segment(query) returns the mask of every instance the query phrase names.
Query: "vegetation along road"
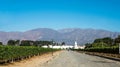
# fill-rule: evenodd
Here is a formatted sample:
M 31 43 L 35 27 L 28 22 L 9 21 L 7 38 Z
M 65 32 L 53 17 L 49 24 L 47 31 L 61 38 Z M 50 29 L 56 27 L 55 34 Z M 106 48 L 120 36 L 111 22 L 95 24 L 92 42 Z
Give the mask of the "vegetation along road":
M 103 58 L 95 56 L 87 55 L 83 53 L 79 53 L 71 51 L 64 51 L 62 52 L 61 53 L 61 54 L 52 60 L 46 63 L 45 63 L 41 66 L 39 67 L 120 67 L 120 62 L 115 61 Z

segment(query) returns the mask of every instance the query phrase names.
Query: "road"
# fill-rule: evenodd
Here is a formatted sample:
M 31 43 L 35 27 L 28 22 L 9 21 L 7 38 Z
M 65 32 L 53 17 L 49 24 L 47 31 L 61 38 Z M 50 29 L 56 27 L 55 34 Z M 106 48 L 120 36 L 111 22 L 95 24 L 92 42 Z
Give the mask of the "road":
M 95 56 L 88 55 L 81 53 L 70 51 L 63 51 L 60 55 L 56 57 L 52 60 L 46 63 L 45 63 L 41 66 L 39 67 L 120 67 L 120 62 L 115 61 L 103 58 Z

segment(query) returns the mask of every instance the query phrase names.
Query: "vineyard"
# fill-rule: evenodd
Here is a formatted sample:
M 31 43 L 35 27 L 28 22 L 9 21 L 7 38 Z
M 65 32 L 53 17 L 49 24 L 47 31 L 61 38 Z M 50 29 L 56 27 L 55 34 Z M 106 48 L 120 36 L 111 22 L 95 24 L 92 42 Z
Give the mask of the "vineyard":
M 97 47 L 93 48 L 81 49 L 75 50 L 77 51 L 81 51 L 94 52 L 105 53 L 118 54 L 119 54 L 119 47 Z
M 27 58 L 29 58 L 33 56 L 39 55 L 49 52 L 57 51 L 58 49 L 44 48 L 29 46 L 0 46 L 0 63 L 13 62 L 14 61 L 21 60 Z

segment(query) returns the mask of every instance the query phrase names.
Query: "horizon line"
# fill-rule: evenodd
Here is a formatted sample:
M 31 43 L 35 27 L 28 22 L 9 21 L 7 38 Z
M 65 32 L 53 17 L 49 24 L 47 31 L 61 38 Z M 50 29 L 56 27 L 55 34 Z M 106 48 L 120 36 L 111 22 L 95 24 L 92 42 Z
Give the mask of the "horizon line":
M 99 29 L 91 28 L 81 28 L 75 27 L 65 28 L 61 28 L 57 29 L 44 27 L 39 27 L 41 28 L 35 28 L 26 30 L 22 30 L 20 31 L 21 30 L 13 31 L 8 31 L 0 30 L 0 32 L 24 32 L 33 30 L 38 29 L 50 29 L 58 31 L 58 30 L 69 29 L 83 29 L 83 30 L 87 29 L 98 30 L 102 30 L 112 32 L 120 32 L 120 31 L 113 31 L 105 29 L 101 29 L 97 28 Z

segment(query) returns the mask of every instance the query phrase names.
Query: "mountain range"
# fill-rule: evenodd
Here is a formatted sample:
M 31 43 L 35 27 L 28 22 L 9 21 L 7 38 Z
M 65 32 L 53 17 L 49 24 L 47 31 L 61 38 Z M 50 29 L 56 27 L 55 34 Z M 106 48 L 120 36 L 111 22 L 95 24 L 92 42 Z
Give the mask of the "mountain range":
M 95 29 L 86 29 L 74 28 L 70 28 L 57 30 L 46 28 L 37 28 L 39 29 L 35 29 L 23 32 L 8 32 L 0 31 L 0 41 L 4 43 L 5 44 L 6 44 L 8 40 L 12 39 L 13 40 L 19 39 L 20 40 L 53 40 L 57 42 L 64 42 L 69 45 L 73 45 L 76 40 L 80 46 L 81 45 L 82 45 L 86 43 L 90 43 L 94 41 L 94 40 L 98 38 L 109 37 L 116 38 L 119 34 L 120 36 L 120 32 L 113 32 L 105 30 Z

